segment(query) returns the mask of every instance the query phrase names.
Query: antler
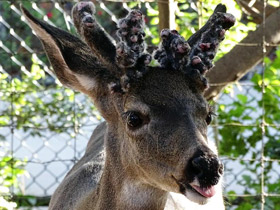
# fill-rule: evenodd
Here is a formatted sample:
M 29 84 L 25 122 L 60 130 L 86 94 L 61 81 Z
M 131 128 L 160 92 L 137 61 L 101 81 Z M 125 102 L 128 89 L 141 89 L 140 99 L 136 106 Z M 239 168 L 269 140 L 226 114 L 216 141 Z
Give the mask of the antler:
M 146 47 L 144 40 L 145 35 L 144 28 L 143 13 L 139 10 L 131 10 L 126 17 L 120 20 L 118 25 L 119 29 L 118 29 L 117 33 L 121 41 L 117 45 L 117 62 L 120 67 L 127 68 L 135 66 L 139 61 L 146 61 L 141 64 L 147 65 L 151 62 L 151 57 L 145 53 Z
M 111 38 L 109 36 L 96 20 L 94 16 L 95 12 L 95 5 L 91 2 L 79 2 L 73 7 L 72 12 L 72 17 L 76 28 L 78 32 L 92 50 L 94 55 L 99 59 L 102 64 L 110 70 L 114 72 L 115 76 L 119 74 L 119 70 L 116 67 L 115 56 L 116 58 L 116 48 L 112 42 Z
M 140 10 L 131 10 L 127 16 L 119 21 L 118 25 L 119 29 L 118 28 L 117 34 L 120 39 L 117 45 L 117 65 L 124 70 L 124 75 L 121 79 L 122 90 L 127 91 L 130 86 L 130 82 L 134 81 L 143 76 L 146 71 L 146 68 L 151 61 L 152 60 L 152 56 L 146 52 L 146 44 L 144 40 L 145 35 L 144 28 L 144 24 L 143 15 Z
M 205 73 L 213 67 L 213 60 L 215 56 L 219 45 L 222 40 L 224 40 L 226 30 L 233 26 L 235 22 L 234 16 L 226 12 L 226 8 L 223 4 L 218 4 L 212 15 L 204 26 L 186 41 L 183 37 L 179 35 L 177 31 L 171 31 L 167 29 L 162 30 L 161 35 L 162 40 L 159 49 L 155 51 L 154 58 L 160 63 L 161 67 L 166 68 L 171 68 L 180 70 L 189 75 L 190 75 L 190 81 L 197 83 L 199 89 L 205 90 L 208 86 L 206 78 L 204 77 Z
M 73 20 L 78 32 L 86 42 L 94 53 L 99 59 L 103 65 L 116 74 L 116 76 L 120 78 L 120 84 L 115 82 L 109 85 L 113 92 L 122 92 L 127 90 L 131 81 L 141 77 L 146 70 L 146 66 L 151 62 L 152 56 L 146 52 L 146 45 L 144 41 L 145 34 L 143 16 L 142 12 L 138 10 L 133 10 L 124 18 L 119 21 L 117 34 L 120 39 L 115 48 L 109 36 L 98 23 L 94 17 L 95 11 L 95 5 L 91 2 L 80 2 L 73 7 L 72 14 Z
M 159 49 L 154 52 L 154 58 L 160 63 L 161 67 L 168 68 L 178 69 L 187 64 L 189 59 L 189 54 L 191 49 L 187 41 L 181 36 L 179 34 L 176 30 L 163 29 L 161 32 L 160 36 L 162 41 L 161 42 Z
M 114 72 L 117 77 L 120 78 L 120 82 L 115 82 L 110 85 L 112 92 L 126 92 L 130 86 L 130 83 L 143 76 L 152 58 L 146 51 L 145 37 L 143 15 L 141 11 L 137 10 L 133 10 L 124 18 L 119 21 L 117 34 L 120 40 L 115 47 L 110 38 L 97 22 L 94 17 L 95 7 L 92 2 L 79 2 L 73 9 L 72 13 L 75 25 L 80 35 L 82 36 L 93 52 L 108 69 Z M 176 30 L 163 29 L 160 35 L 162 40 L 159 48 L 154 53 L 154 57 L 159 63 L 162 68 L 179 70 L 190 76 L 189 79 L 198 89 L 205 90 L 208 86 L 206 78 L 204 77 L 205 73 L 213 67 L 213 61 L 220 43 L 224 38 L 226 30 L 233 26 L 235 21 L 234 16 L 226 12 L 226 6 L 219 4 L 212 15 L 204 26 L 186 41 Z

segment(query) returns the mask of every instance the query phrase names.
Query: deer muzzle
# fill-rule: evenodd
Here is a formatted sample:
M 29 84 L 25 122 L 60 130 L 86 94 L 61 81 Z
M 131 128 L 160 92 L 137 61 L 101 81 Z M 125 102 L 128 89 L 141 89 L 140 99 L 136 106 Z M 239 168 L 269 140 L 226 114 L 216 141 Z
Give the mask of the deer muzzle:
M 199 149 L 188 162 L 187 166 L 184 172 L 184 178 L 177 182 L 180 186 L 181 193 L 186 194 L 186 191 L 190 191 L 205 198 L 209 198 L 213 197 L 216 193 L 216 185 L 218 184 L 223 173 L 223 165 L 218 158 L 213 152 L 208 149 L 207 150 L 203 149 L 203 150 Z

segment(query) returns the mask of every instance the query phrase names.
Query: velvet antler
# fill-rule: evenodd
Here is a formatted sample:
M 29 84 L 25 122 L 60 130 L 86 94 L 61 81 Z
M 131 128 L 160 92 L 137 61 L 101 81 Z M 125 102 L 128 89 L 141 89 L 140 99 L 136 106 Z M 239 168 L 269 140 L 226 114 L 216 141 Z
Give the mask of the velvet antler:
M 170 31 L 169 29 L 163 29 L 161 33 L 161 44 L 158 50 L 156 50 L 154 54 L 154 58 L 160 63 L 161 67 L 166 68 L 171 68 L 180 70 L 189 75 L 189 80 L 199 86 L 197 88 L 203 90 L 207 88 L 207 80 L 203 75 L 209 70 L 213 67 L 213 60 L 215 56 L 219 45 L 222 40 L 224 40 L 226 30 L 233 26 L 235 22 L 234 16 L 226 12 L 226 8 L 223 4 L 218 4 L 212 15 L 204 26 L 187 40 L 187 41 L 174 30 Z
M 95 7 L 93 3 L 89 2 L 81 2 L 73 8 L 72 16 L 78 32 L 85 41 L 102 66 L 108 69 L 119 81 L 112 81 L 109 86 L 112 92 L 127 92 L 131 84 L 141 78 L 149 68 L 148 66 L 151 61 L 152 56 L 146 52 L 144 25 L 144 21 L 142 12 L 138 10 L 133 10 L 129 12 L 127 16 L 119 21 L 117 34 L 120 39 L 115 46 L 109 36 L 97 22 L 94 16 L 95 12 Z M 213 67 L 213 61 L 220 43 L 224 38 L 226 30 L 234 25 L 235 19 L 233 15 L 226 13 L 225 5 L 219 4 L 212 15 L 204 26 L 186 41 L 176 30 L 163 29 L 160 35 L 161 39 L 161 43 L 158 49 L 154 53 L 154 57 L 159 63 L 162 68 L 173 70 L 178 70 L 186 74 L 189 81 L 199 90 L 204 91 L 208 86 L 206 78 L 204 77 L 205 73 Z

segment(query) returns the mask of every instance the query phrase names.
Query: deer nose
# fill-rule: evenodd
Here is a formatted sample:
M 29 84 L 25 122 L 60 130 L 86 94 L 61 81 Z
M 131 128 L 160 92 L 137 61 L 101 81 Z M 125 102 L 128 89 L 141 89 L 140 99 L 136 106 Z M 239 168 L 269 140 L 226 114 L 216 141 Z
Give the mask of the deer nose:
M 199 181 L 201 185 L 205 186 L 216 185 L 219 181 L 220 176 L 223 174 L 223 165 L 217 157 L 218 156 L 212 155 L 207 155 L 203 154 L 205 155 L 201 155 L 194 157 L 191 161 L 191 167 L 193 170 L 193 174 Z

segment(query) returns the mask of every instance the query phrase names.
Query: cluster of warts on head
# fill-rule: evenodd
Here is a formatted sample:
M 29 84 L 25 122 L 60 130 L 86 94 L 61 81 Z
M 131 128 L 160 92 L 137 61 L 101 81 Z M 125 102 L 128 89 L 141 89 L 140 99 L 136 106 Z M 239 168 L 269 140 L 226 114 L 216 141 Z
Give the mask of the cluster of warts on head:
M 132 83 L 135 82 L 145 74 L 149 70 L 148 66 L 153 58 L 159 63 L 160 67 L 172 71 L 180 71 L 184 73 L 188 79 L 198 90 L 203 91 L 208 88 L 208 83 L 205 77 L 206 72 L 210 70 L 213 66 L 213 60 L 216 54 L 220 42 L 224 39 L 226 30 L 233 26 L 235 21 L 234 16 L 226 12 L 226 6 L 219 4 L 212 15 L 204 26 L 187 40 L 186 40 L 175 30 L 163 29 L 160 34 L 161 42 L 157 50 L 155 50 L 151 56 L 146 50 L 144 24 L 144 16 L 140 10 L 131 10 L 125 18 L 119 20 L 117 34 L 119 40 L 116 45 L 116 51 L 112 63 L 116 64 L 117 70 L 121 72 L 119 81 L 110 83 L 109 87 L 112 93 L 123 93 L 128 91 Z M 95 9 L 93 4 L 89 3 L 81 6 L 78 10 L 82 10 L 82 17 L 85 27 L 92 27 L 95 20 L 93 16 Z M 77 27 L 80 34 L 82 33 L 83 27 Z

